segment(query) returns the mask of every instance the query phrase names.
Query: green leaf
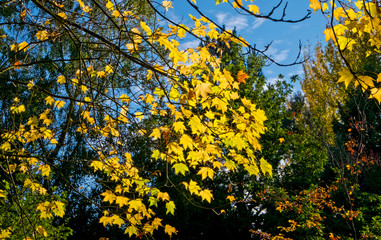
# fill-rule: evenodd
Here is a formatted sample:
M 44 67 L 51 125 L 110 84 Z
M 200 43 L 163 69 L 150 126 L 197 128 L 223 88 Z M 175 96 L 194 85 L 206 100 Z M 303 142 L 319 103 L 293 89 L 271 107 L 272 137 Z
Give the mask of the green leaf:
M 179 172 L 185 176 L 185 172 L 188 171 L 189 171 L 189 169 L 185 164 L 181 163 L 177 163 L 175 164 L 171 167 L 175 169 L 175 173 L 178 174 Z
M 166 203 L 166 210 L 167 208 L 166 214 L 168 215 L 170 212 L 173 216 L 174 215 L 174 211 L 176 207 L 175 206 L 174 202 L 172 201 L 168 201 L 170 202 Z

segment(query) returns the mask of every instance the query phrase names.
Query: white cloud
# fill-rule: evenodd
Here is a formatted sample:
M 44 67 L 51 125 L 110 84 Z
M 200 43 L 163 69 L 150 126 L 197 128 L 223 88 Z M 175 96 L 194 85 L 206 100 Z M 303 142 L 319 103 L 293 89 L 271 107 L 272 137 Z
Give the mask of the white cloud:
M 181 44 L 179 48 L 181 50 L 185 50 L 189 48 L 197 48 L 199 46 L 200 42 L 200 40 L 196 39 L 195 40 L 189 41 Z
M 265 69 L 264 72 L 266 75 L 270 75 L 274 73 L 273 71 L 269 69 Z
M 270 46 L 270 48 L 266 51 L 266 55 L 273 59 L 274 61 L 279 63 L 287 59 L 288 57 L 289 51 L 288 49 L 282 50 L 281 51 L 278 49 L 274 47 Z
M 217 21 L 219 24 L 223 24 L 224 23 L 227 16 L 227 13 L 218 13 L 217 15 L 216 13 Z
M 273 42 L 272 40 L 272 45 L 278 45 L 284 42 L 284 40 L 274 40 Z
M 252 27 L 250 28 L 255 29 L 256 29 L 260 27 L 265 21 L 265 19 L 261 18 L 257 18 L 253 23 Z
M 296 24 L 292 26 L 292 29 L 295 30 L 299 29 L 303 26 L 299 25 L 301 24 L 297 25 Z
M 266 79 L 266 82 L 269 84 L 275 84 L 277 81 L 278 80 L 280 79 L 277 77 L 272 77 L 274 78 L 270 78 Z
M 282 62 L 284 60 L 288 58 L 288 56 L 289 50 L 287 49 L 285 50 L 280 51 L 278 54 L 277 53 L 275 57 L 274 55 L 274 60 L 278 62 Z
M 242 30 L 248 27 L 249 25 L 246 17 L 238 15 L 239 16 L 233 16 L 229 13 L 218 13 L 217 15 L 216 13 L 217 21 L 220 25 L 225 25 L 226 29 L 228 29 L 232 30 L 235 28 L 238 30 Z

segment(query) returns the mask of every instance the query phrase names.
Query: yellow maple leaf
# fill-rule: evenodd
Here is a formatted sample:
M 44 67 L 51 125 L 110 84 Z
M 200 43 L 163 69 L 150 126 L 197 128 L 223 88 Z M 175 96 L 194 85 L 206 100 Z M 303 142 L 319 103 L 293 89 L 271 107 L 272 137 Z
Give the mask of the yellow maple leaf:
M 88 6 L 87 6 L 80 0 L 76 0 L 79 4 L 84 12 L 89 13 L 91 11 L 93 10 Z M 63 8 L 63 5 L 62 6 Z
M 210 190 L 206 189 L 201 191 L 200 191 L 199 195 L 202 199 L 203 201 L 205 200 L 210 203 L 213 198 L 213 196 Z
M 197 85 L 196 89 L 195 87 L 195 91 L 196 97 L 197 97 L 201 95 L 203 98 L 207 98 L 207 95 L 210 93 L 212 93 L 211 88 L 211 83 L 206 83 L 202 82 L 201 84 Z
M 157 198 L 158 200 L 161 199 L 163 201 L 170 201 L 170 198 L 168 193 L 166 192 L 160 192 L 157 194 Z
M 39 166 L 40 171 L 41 169 L 42 176 L 46 176 L 48 177 L 50 175 L 51 169 L 49 165 L 46 164 L 44 165 Z
M 165 233 L 169 235 L 171 238 L 172 236 L 172 234 L 177 234 L 178 231 L 173 227 L 167 224 L 166 226 L 165 224 Z
M 38 41 L 39 40 L 43 41 L 48 39 L 48 32 L 45 30 L 41 30 L 43 31 L 39 31 L 36 33 L 36 37 Z
M 279 138 L 279 142 L 282 143 L 286 140 L 283 138 Z
M 10 237 L 12 233 L 11 234 L 10 228 L 8 229 L 1 229 L 0 235 L 0 239 L 5 239 Z
M 183 145 L 183 146 L 185 150 L 189 148 L 191 150 L 193 150 L 193 139 L 189 136 L 184 134 L 184 135 L 181 136 L 180 140 L 180 144 Z
M 236 200 L 234 196 L 230 195 L 225 198 L 227 199 L 231 202 L 235 201 Z
M 136 118 L 137 118 L 141 121 L 143 118 L 144 120 L 144 114 L 141 112 L 135 112 L 135 114 L 134 114 Z
M 333 12 L 333 14 L 336 20 L 339 21 L 340 19 L 340 17 L 346 18 L 347 16 L 347 15 L 343 8 L 341 7 L 337 7 L 339 8 L 335 8 Z
M 203 180 L 207 177 L 208 177 L 213 180 L 213 178 L 215 171 L 214 173 L 213 169 L 206 167 L 201 167 L 201 168 L 197 174 L 202 176 L 202 180 Z
M 65 213 L 65 204 L 59 201 L 54 201 L 54 207 L 52 207 L 53 213 L 54 211 L 55 216 L 63 217 Z
M 147 94 L 145 98 L 145 102 L 149 104 L 151 104 L 155 101 L 154 97 L 150 94 Z
M 52 123 L 52 119 L 50 119 L 46 118 L 45 120 L 44 118 L 43 125 L 44 123 L 47 127 L 48 126 Z M 56 139 L 51 139 L 51 143 L 54 144 L 53 141 L 54 140 Z
M 11 47 L 11 51 L 17 51 L 18 45 L 16 44 L 12 44 Z
M 248 5 L 249 11 L 255 14 L 259 14 L 259 10 L 258 6 L 254 5 Z
M 29 82 L 27 85 L 28 90 L 32 89 L 35 85 L 34 81 L 32 80 L 30 81 Z
M 254 164 L 250 164 L 252 165 L 247 165 L 246 164 L 245 169 L 250 175 L 254 175 L 257 176 L 259 174 L 259 170 L 257 166 Z
M 212 39 L 218 39 L 219 34 L 217 30 L 213 29 L 209 31 L 207 35 Z
M 145 206 L 142 202 L 141 199 L 135 199 L 137 200 L 132 200 L 129 202 L 129 206 L 130 208 L 138 211 L 141 208 L 145 208 Z
M 97 170 L 102 170 L 104 166 L 104 164 L 100 161 L 91 161 L 93 162 L 89 165 L 94 168 L 94 172 Z
M 48 235 L 47 231 L 41 226 L 37 226 L 36 230 L 39 234 L 44 236 L 45 237 L 49 236 Z
M 113 67 L 110 65 L 106 65 L 105 70 L 106 74 L 110 74 L 113 73 Z
M 78 84 L 79 80 L 78 82 L 78 79 L 72 78 L 71 81 L 74 86 Z
M 123 219 L 118 216 L 119 215 L 114 214 L 111 218 L 112 219 L 112 223 L 118 225 L 120 227 L 125 223 Z
M 371 96 L 370 94 L 369 98 L 375 98 L 378 102 L 380 105 L 381 101 L 381 89 L 379 88 L 372 88 L 371 91 Z
M 18 49 L 20 52 L 22 49 L 25 53 L 29 48 L 28 43 L 24 41 L 18 44 Z
M 185 37 L 187 32 L 189 29 L 188 27 L 183 24 L 180 24 L 178 27 L 177 35 L 179 38 L 183 38 Z
M 313 9 L 314 11 L 315 12 L 320 9 L 321 9 L 321 4 L 319 0 L 309 0 L 310 2 L 310 3 L 309 7 Z
M 110 1 L 109 0 L 106 4 L 106 8 L 110 11 L 114 10 L 114 4 Z
M 323 34 L 325 34 L 325 38 L 327 42 L 331 39 L 335 42 L 336 42 L 336 39 L 333 31 L 332 28 L 328 28 L 324 30 Z
M 242 5 L 242 0 L 234 0 L 233 3 L 232 2 L 234 8 L 240 8 Z
M 130 98 L 125 94 L 122 94 L 119 98 L 122 103 L 125 102 L 125 103 L 129 103 L 130 102 Z
M 377 77 L 377 83 L 381 82 L 381 73 L 379 73 Z
M 171 142 L 167 145 L 168 149 L 168 153 L 174 152 L 174 153 L 178 155 L 182 155 L 182 151 L 183 149 L 178 143 L 174 142 Z
M 374 82 L 373 84 L 374 79 L 372 77 L 366 76 L 359 76 L 357 81 L 358 81 L 362 88 L 362 91 L 365 92 L 369 87 L 373 88 L 374 86 Z
M 9 164 L 8 167 L 10 173 L 11 173 L 15 172 L 17 165 L 15 164 Z
M 155 128 L 155 130 L 154 128 L 152 132 L 149 136 L 149 137 L 153 137 L 154 140 L 156 140 L 160 138 L 161 137 L 161 133 L 159 128 Z
M 193 134 L 202 133 L 203 131 L 203 125 L 201 121 L 198 116 L 193 116 L 188 123 L 188 125 L 189 125 L 191 129 Z
M 97 73 L 97 77 L 104 77 L 106 74 L 106 72 L 104 71 L 98 71 Z
M 121 14 L 118 10 L 114 10 L 112 13 L 112 16 L 116 17 L 114 18 L 118 18 L 122 15 Z
M 102 216 L 99 221 L 99 223 L 102 223 L 105 227 L 109 224 L 111 225 L 113 221 L 112 217 L 106 216 Z
M 162 226 L 162 222 L 161 224 L 162 219 L 156 217 L 152 222 L 152 226 L 155 227 L 153 228 L 157 230 L 159 226 Z
M 45 99 L 47 105 L 52 105 L 55 101 L 53 97 L 49 96 L 48 95 Z
M 272 176 L 272 166 L 262 157 L 260 160 L 260 166 L 261 170 L 263 173 L 264 174 L 269 173 L 270 176 Z
M 189 169 L 185 164 L 181 163 L 177 163 L 175 164 L 171 167 L 175 169 L 175 173 L 178 174 L 179 172 L 185 176 L 185 172 L 188 171 L 189 171 Z
M 59 109 L 65 106 L 65 102 L 62 100 L 57 100 L 54 105 Z
M 344 68 L 340 71 L 339 72 L 340 77 L 338 81 L 339 82 L 344 82 L 346 88 L 347 88 L 350 82 L 354 80 L 354 76 L 353 75 L 348 69 Z
M 62 75 L 61 75 L 57 77 L 57 82 L 60 84 L 62 84 L 66 83 L 66 77 Z
M 41 211 L 40 212 L 40 217 L 41 219 L 48 218 L 48 219 L 52 217 L 53 216 L 49 209 L 50 209 L 51 204 L 49 203 L 51 202 L 45 201 L 44 203 L 40 203 L 37 207 L 37 210 Z
M 162 1 L 162 5 L 166 10 L 167 12 L 169 8 L 173 8 L 172 3 L 172 1 Z
M 152 33 L 152 32 L 149 26 L 143 21 L 141 21 L 140 24 L 142 28 L 147 34 L 147 35 L 151 35 Z
M 64 19 L 68 19 L 65 13 L 63 12 L 61 12 L 57 14 L 59 16 Z
M 127 227 L 124 233 L 129 235 L 129 237 L 138 233 L 138 229 L 133 225 L 131 225 Z
M 0 198 L 6 198 L 5 191 L 4 190 L 0 190 Z
M 201 190 L 200 186 L 197 185 L 197 182 L 196 182 L 192 180 L 190 180 L 189 184 L 185 182 L 183 182 L 183 186 L 184 185 L 186 189 L 188 189 L 191 194 L 195 194 L 198 195 L 200 190 Z
M 174 122 L 173 125 L 174 131 L 179 133 L 183 134 L 186 129 L 186 127 L 185 127 L 183 122 Z
M 128 205 L 129 199 L 127 197 L 121 196 L 116 196 L 116 204 L 120 205 L 119 206 L 119 207 L 123 207 L 124 205 Z
M 85 92 L 89 90 L 88 89 L 87 86 L 83 85 L 81 85 L 81 88 L 82 92 L 87 93 Z
M 17 114 L 19 114 L 25 112 L 25 110 L 26 110 L 24 105 L 21 105 L 17 107 L 13 106 L 10 108 L 11 112 Z
M 109 190 L 107 190 L 101 194 L 103 197 L 104 195 L 104 197 L 103 201 L 106 202 L 110 202 L 112 204 L 117 199 L 115 194 L 111 191 Z
M 329 7 L 327 3 L 323 3 L 322 11 L 324 12 L 325 11 L 329 9 Z M 352 8 L 351 10 L 353 11 Z

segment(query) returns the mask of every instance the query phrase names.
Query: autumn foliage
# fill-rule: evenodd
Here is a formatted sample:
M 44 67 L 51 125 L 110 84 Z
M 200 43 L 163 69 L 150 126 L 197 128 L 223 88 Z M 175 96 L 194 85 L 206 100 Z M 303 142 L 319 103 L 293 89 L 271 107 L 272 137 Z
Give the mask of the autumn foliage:
M 1 175 L 0 194 L 0 239 L 66 239 L 81 229 L 72 229 L 71 218 L 79 217 L 81 211 L 90 213 L 87 224 L 94 220 L 105 227 L 100 239 L 121 233 L 130 238 L 148 238 L 165 235 L 174 239 L 182 222 L 172 220 L 180 214 L 176 209 L 189 205 L 196 209 L 206 209 L 219 217 L 227 219 L 243 209 L 260 217 L 258 206 L 266 206 L 286 218 L 287 225 L 278 222 L 274 231 L 250 223 L 255 220 L 244 219 L 253 236 L 270 239 L 298 238 L 300 232 L 325 238 L 339 239 L 341 233 L 326 231 L 327 219 L 338 216 L 345 222 L 353 224 L 364 212 L 355 203 L 362 172 L 379 165 L 378 153 L 365 147 L 361 132 L 371 124 L 354 118 L 349 128 L 360 134 L 349 136 L 346 147 L 350 162 L 337 166 L 337 174 L 322 184 L 309 184 L 308 188 L 298 189 L 295 172 L 311 171 L 309 182 L 322 172 L 328 160 L 310 164 L 299 159 L 326 155 L 327 144 L 335 145 L 334 124 L 339 118 L 339 107 L 348 101 L 341 96 L 357 87 L 369 98 L 381 102 L 379 91 L 380 73 L 356 67 L 348 56 L 358 48 L 365 48 L 365 58 L 379 52 L 379 7 L 376 2 L 360 1 L 355 2 L 310 0 L 312 9 L 330 17 L 331 24 L 324 33 L 327 40 L 333 42 L 343 60 L 336 82 L 344 82 L 346 90 L 334 97 L 327 110 L 313 116 L 324 116 L 330 122 L 322 127 L 308 117 L 305 108 L 297 107 L 298 101 L 287 100 L 289 92 L 287 83 L 265 86 L 260 84 L 263 59 L 274 62 L 265 52 L 256 49 L 234 31 L 226 30 L 200 11 L 198 16 L 189 15 L 190 26 L 170 19 L 173 1 L 58 1 L 20 0 L 3 3 L 1 17 L 1 89 L 8 92 L 1 97 L 0 158 Z M 308 14 L 300 20 L 276 19 L 272 11 L 263 14 L 256 3 L 236 0 L 229 3 L 239 12 L 274 21 L 297 22 L 308 18 Z M 329 141 L 320 142 L 312 135 L 313 130 L 328 127 Z M 242 63 L 234 65 L 226 59 L 226 53 L 234 50 Z M 185 39 L 201 41 L 199 46 L 185 48 L 183 44 Z M 312 104 L 314 84 L 308 85 L 312 112 L 316 110 Z M 243 49 L 254 54 L 249 58 L 237 53 Z M 198 10 L 196 0 L 191 0 L 188 6 Z M 306 72 L 314 72 L 313 66 L 306 64 Z M 343 191 L 349 199 L 338 201 Z M 216 5 L 225 4 L 230 1 L 216 1 Z M 276 104 L 275 95 L 283 102 Z M 259 65 L 257 70 L 253 65 L 253 61 Z M 274 112 L 275 106 L 282 109 Z

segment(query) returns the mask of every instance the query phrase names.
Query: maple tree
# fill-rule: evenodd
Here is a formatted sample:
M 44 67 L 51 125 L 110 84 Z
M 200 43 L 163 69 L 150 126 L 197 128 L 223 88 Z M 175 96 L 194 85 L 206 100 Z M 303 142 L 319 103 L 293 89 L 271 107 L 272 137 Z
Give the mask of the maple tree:
M 173 23 L 165 14 L 173 6 L 170 0 L 158 4 L 148 1 L 144 4 L 132 1 L 126 3 L 89 1 L 44 2 L 34 0 L 11 2 L 5 5 L 4 26 L 8 26 L 2 33 L 6 49 L 2 54 L 4 58 L 0 71 L 3 80 L 6 84 L 15 86 L 14 98 L 6 104 L 8 122 L 13 118 L 13 123 L 2 129 L 0 146 L 3 171 L 6 175 L 1 191 L 2 202 L 22 211 L 23 207 L 17 204 L 18 200 L 30 195 L 37 199 L 36 208 L 41 220 L 58 219 L 65 214 L 65 190 L 70 191 L 86 199 L 93 205 L 104 210 L 99 220 L 104 226 L 119 226 L 127 235 L 145 236 L 160 228 L 171 237 L 178 231 L 155 214 L 157 208 L 165 207 L 167 214 L 174 214 L 176 207 L 170 195 L 155 184 L 158 175 L 166 176 L 166 184 L 208 203 L 213 200 L 213 193 L 199 180 L 214 179 L 215 175 L 234 171 L 241 166 L 252 175 L 272 173 L 270 164 L 263 158 L 257 159 L 256 154 L 261 148 L 258 139 L 265 130 L 266 114 L 247 98 L 239 98 L 239 85 L 245 83 L 247 74 L 241 71 L 234 75 L 220 66 L 220 58 L 210 55 L 208 49 L 211 45 L 180 50 L 178 40 L 188 35 L 200 39 L 205 36 L 227 43 L 231 41 L 246 47 L 250 47 L 242 38 L 234 36 L 229 31 L 217 32 L 216 25 L 204 16 L 198 18 L 191 16 L 194 23 L 193 27 Z M 165 170 L 157 169 L 157 164 L 151 164 L 149 169 L 139 163 L 126 144 L 124 135 L 136 137 L 143 136 L 151 143 L 150 161 L 165 164 Z M 81 186 L 75 186 L 90 176 L 93 185 L 101 184 L 103 191 L 95 200 L 83 191 Z M 30 226 L 35 231 L 25 231 L 21 234 L 25 240 L 33 236 L 53 236 L 52 230 L 29 221 Z M 71 182 L 73 170 L 63 174 L 72 161 L 82 169 L 95 172 L 78 178 L 73 186 Z M 18 232 L 17 228 L 3 221 L 1 233 L 4 238 Z M 147 128 L 144 119 L 164 117 L 168 120 Z M 169 173 L 186 176 L 187 181 L 173 182 Z M 261 16 L 255 5 L 248 5 L 248 11 L 257 16 Z M 169 23 L 165 28 L 159 27 L 158 20 Z M 233 7 L 245 9 L 239 0 Z M 262 16 L 274 20 L 270 14 Z M 158 18 L 150 18 L 153 12 Z M 20 180 L 14 181 L 16 174 Z M 13 193 L 7 185 L 12 185 Z
M 328 42 L 328 47 L 323 47 L 320 43 L 315 49 L 314 58 L 310 57 L 303 65 L 304 69 L 304 78 L 301 82 L 301 86 L 307 102 L 308 102 L 309 108 L 313 115 L 319 116 L 321 118 L 324 125 L 323 129 L 325 141 L 334 146 L 335 138 L 333 127 L 333 122 L 339 119 L 339 107 L 345 103 L 347 99 L 348 92 L 342 84 L 336 84 L 338 77 L 338 73 L 343 68 L 344 64 L 334 46 L 331 42 Z
M 96 232 L 99 239 L 112 232 L 117 238 L 124 234 L 132 238 L 149 238 L 153 233 L 173 238 L 179 233 L 173 217 L 188 204 L 194 205 L 195 212 L 205 208 L 219 216 L 234 217 L 250 208 L 244 223 L 250 222 L 251 213 L 256 211 L 258 219 L 264 219 L 254 202 L 268 200 L 260 192 L 278 193 L 286 199 L 275 201 L 277 212 L 287 209 L 304 213 L 291 219 L 291 226 L 280 229 L 291 233 L 299 228 L 297 221 L 306 222 L 301 228 L 315 228 L 311 236 L 321 227 L 322 209 L 328 206 L 336 213 L 340 212 L 353 222 L 360 212 L 356 210 L 350 212 L 333 204 L 329 195 L 336 186 L 313 188 L 326 163 L 326 151 L 314 134 L 322 125 L 317 114 L 310 118 L 301 95 L 297 95 L 286 104 L 290 86 L 281 81 L 264 89 L 265 80 L 261 73 L 264 61 L 275 62 L 265 51 L 250 45 L 234 31 L 226 30 L 202 13 L 195 0 L 188 0 L 188 6 L 198 12 L 198 16 L 189 16 L 190 26 L 171 20 L 172 1 L 57 1 L 17 0 L 1 5 L 1 63 L 0 67 L 1 91 L 0 165 L 1 169 L 0 200 L 2 210 L 0 222 L 0 238 L 22 239 L 53 238 L 69 238 L 75 225 L 74 236 L 82 236 L 78 226 L 83 217 L 90 230 L 100 225 L 115 231 Z M 310 0 L 313 11 L 320 10 L 329 17 L 331 26 L 324 32 L 327 40 L 332 40 L 336 44 L 346 66 L 339 71 L 339 82 L 344 82 L 346 87 L 352 83 L 380 103 L 378 69 L 356 68 L 348 56 L 357 48 L 364 46 L 365 58 L 375 56 L 379 49 L 378 30 L 378 6 L 376 2 L 366 1 L 351 2 Z M 299 19 L 286 18 L 286 5 L 282 10 L 281 1 L 266 13 L 254 3 L 240 0 L 222 1 L 217 0 L 216 5 L 229 3 L 237 12 L 277 22 L 299 22 L 308 18 L 310 13 Z M 182 45 L 185 39 L 198 40 L 201 45 L 184 49 Z M 77 221 L 65 219 L 69 212 Z M 367 226 L 374 232 L 377 227 L 375 223 Z M 251 53 L 248 58 L 242 54 L 243 49 Z M 316 72 L 307 64 L 307 73 Z M 277 19 L 276 10 L 284 13 Z M 366 162 L 371 157 L 364 155 Z M 356 168 L 350 165 L 348 171 Z
M 376 99 L 379 103 L 381 102 L 380 93 L 377 82 L 379 82 L 378 76 L 379 72 L 370 72 L 372 71 L 362 72 L 358 70 L 346 57 L 348 53 L 362 49 L 366 54 L 365 58 L 373 54 L 379 53 L 380 44 L 379 43 L 379 32 L 378 25 L 380 14 L 378 1 L 340 1 L 342 0 L 327 2 L 329 1 L 310 0 L 311 4 L 310 6 L 315 12 L 319 10 L 326 16 L 329 21 L 329 26 L 324 32 L 327 41 L 332 40 L 338 48 L 340 55 L 344 61 L 346 66 L 339 72 L 340 76 L 339 81 L 344 83 L 346 87 L 351 83 L 356 86 L 361 86 L 362 90 L 370 92 L 370 98 Z

